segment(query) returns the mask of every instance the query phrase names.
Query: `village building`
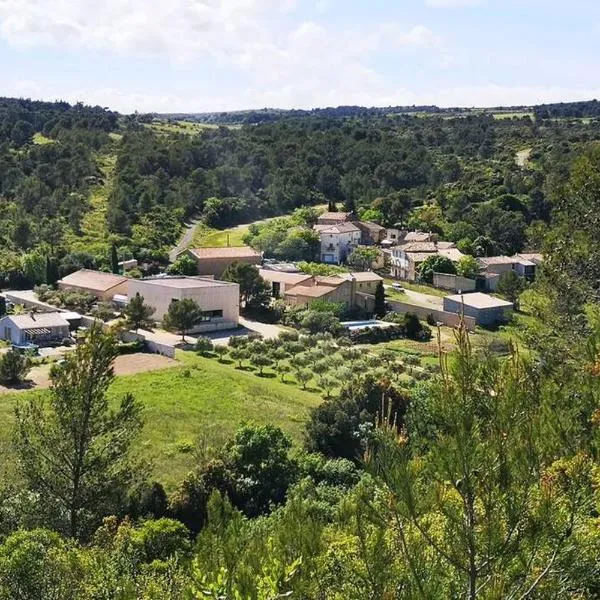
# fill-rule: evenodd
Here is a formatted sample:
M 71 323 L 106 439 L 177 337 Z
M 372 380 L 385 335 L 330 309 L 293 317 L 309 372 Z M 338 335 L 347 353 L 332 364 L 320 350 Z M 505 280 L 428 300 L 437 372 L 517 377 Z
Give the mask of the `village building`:
M 27 314 L 9 315 L 0 319 L 0 338 L 15 345 L 35 344 L 39 346 L 55 343 L 59 343 L 63 340 L 70 337 L 70 323 L 60 312 L 42 313 L 31 312 Z
M 234 263 L 243 263 L 257 265 L 261 264 L 262 260 L 262 254 L 248 246 L 242 246 L 238 247 L 218 247 L 196 248 L 184 251 L 196 261 L 198 275 L 202 276 L 211 275 L 217 278 L 221 277 L 227 268 Z
M 443 311 L 457 314 L 463 314 L 474 319 L 478 325 L 489 326 L 499 323 L 505 322 L 509 319 L 513 309 L 513 303 L 479 292 L 465 294 L 457 294 L 444 297 L 443 302 Z
M 418 272 L 419 266 L 431 256 L 439 255 L 444 256 L 449 259 L 455 264 L 465 255 L 456 248 L 452 242 L 422 241 L 424 242 L 410 242 L 391 248 L 390 268 L 390 272 L 393 277 L 410 281 L 415 281 L 418 277 Z
M 321 224 L 317 223 L 314 228 L 319 234 L 321 243 L 320 256 L 321 262 L 332 264 L 340 264 L 345 261 L 348 256 L 361 242 L 362 232 L 356 223 L 340 221 L 338 224 Z M 338 213 L 329 213 L 332 214 L 340 214 Z
M 86 293 L 95 297 L 100 301 L 111 302 L 114 296 L 126 294 L 129 278 L 121 275 L 86 269 L 81 269 L 62 278 L 57 283 L 59 289 L 72 291 Z
M 144 302 L 156 309 L 151 318 L 158 321 L 162 320 L 172 302 L 180 301 L 186 298 L 191 298 L 199 305 L 203 314 L 203 321 L 192 331 L 200 332 L 234 328 L 238 326 L 239 318 L 239 285 L 235 283 L 220 281 L 209 278 L 193 277 L 155 277 L 157 278 L 131 279 L 129 283 L 128 294 L 129 301 L 138 293 L 144 298 Z

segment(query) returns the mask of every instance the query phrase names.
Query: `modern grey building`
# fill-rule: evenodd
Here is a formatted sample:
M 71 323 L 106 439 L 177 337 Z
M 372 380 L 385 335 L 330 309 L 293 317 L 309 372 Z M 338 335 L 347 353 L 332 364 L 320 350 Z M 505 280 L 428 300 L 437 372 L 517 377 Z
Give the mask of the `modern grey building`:
M 443 307 L 444 311 L 457 314 L 463 314 L 467 316 L 473 317 L 478 325 L 492 325 L 507 321 L 510 317 L 513 307 L 513 303 L 483 293 L 477 292 L 478 293 L 460 294 L 452 295 L 444 297 L 443 302 Z

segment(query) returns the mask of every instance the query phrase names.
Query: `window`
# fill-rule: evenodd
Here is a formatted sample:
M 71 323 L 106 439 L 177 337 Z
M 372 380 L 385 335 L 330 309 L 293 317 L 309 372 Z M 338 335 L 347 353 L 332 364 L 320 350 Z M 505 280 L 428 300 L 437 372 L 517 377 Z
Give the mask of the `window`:
M 223 312 L 220 308 L 219 310 L 206 311 L 202 311 L 201 321 L 205 322 L 210 321 L 215 318 L 222 318 L 223 316 Z

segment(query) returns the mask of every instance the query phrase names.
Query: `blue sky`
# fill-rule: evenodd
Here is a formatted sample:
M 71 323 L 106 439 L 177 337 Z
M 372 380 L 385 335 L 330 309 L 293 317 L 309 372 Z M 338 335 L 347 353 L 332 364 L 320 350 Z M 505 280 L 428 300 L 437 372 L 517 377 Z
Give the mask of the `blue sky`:
M 380 0 L 0 0 L 0 95 L 85 101 L 124 111 L 194 112 L 276 106 L 281 108 L 327 106 L 346 104 L 377 105 L 436 104 L 443 106 L 486 106 L 600 98 L 600 3 L 588 0 Z

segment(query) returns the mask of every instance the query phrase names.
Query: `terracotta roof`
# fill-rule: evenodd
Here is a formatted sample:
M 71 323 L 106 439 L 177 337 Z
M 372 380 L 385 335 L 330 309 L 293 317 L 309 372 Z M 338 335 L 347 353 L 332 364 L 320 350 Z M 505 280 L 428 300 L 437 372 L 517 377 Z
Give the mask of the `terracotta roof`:
M 325 296 L 336 290 L 335 287 L 325 286 L 326 285 L 312 286 L 304 286 L 298 285 L 285 292 L 286 295 L 296 296 L 319 297 Z
M 361 230 L 353 223 L 349 222 L 342 222 L 334 225 L 330 225 L 325 228 L 319 227 L 318 231 L 321 233 L 330 233 L 335 234 L 344 233 L 357 232 Z
M 354 216 L 352 213 L 342 212 L 325 212 L 319 216 L 317 222 L 323 220 L 338 221 L 342 222 L 351 220 Z
M 535 264 L 539 264 L 544 261 L 543 260 L 543 255 L 540 253 L 519 253 L 515 256 L 517 256 L 525 260 L 533 262 Z
M 345 274 L 329 276 L 317 276 L 314 278 L 316 285 L 324 285 L 333 287 L 337 287 L 349 280 L 349 276 Z
M 242 246 L 238 247 L 210 247 L 189 249 L 189 252 L 197 258 L 200 259 L 231 258 L 235 259 L 248 258 L 260 258 L 262 254 L 248 246 Z
M 464 306 L 469 306 L 476 309 L 512 307 L 513 303 L 479 292 L 474 293 L 458 294 L 444 297 L 445 299 L 452 300 L 460 303 L 464 302 Z
M 435 242 L 410 242 L 399 247 L 407 253 L 414 252 L 436 252 L 437 247 Z
M 103 272 L 85 269 L 81 269 L 61 279 L 58 283 L 99 292 L 105 292 L 123 283 L 127 282 L 129 278 L 124 276 Z
M 432 234 L 430 233 L 418 231 L 412 231 L 406 233 L 403 238 L 403 242 L 426 242 L 431 240 Z
M 496 265 L 503 264 L 513 264 L 519 261 L 515 257 L 501 256 L 496 256 L 492 257 L 482 257 L 477 260 L 484 266 Z
M 438 241 L 437 244 L 438 249 L 444 249 L 455 248 L 455 244 L 453 242 L 445 241 Z
M 57 312 L 51 313 L 41 313 L 14 315 L 10 315 L 5 318 L 13 323 L 17 327 L 22 330 L 41 328 L 62 327 L 68 327 L 69 325 L 68 321 L 64 318 L 62 314 Z
M 355 224 L 360 228 L 365 228 L 369 230 L 371 230 L 375 232 L 380 232 L 385 230 L 385 227 L 382 226 L 376 223 L 367 221 L 359 221 Z
M 407 258 L 411 261 L 415 263 L 423 262 L 436 253 L 428 252 L 411 252 L 407 254 Z
M 461 251 L 456 248 L 441 248 L 437 251 L 439 255 L 444 256 L 454 262 L 458 261 L 465 256 Z
M 312 279 L 312 276 L 304 273 L 294 273 L 270 270 L 264 269 L 259 269 L 260 276 L 266 281 L 282 283 L 290 285 L 296 285 Z
M 351 273 L 355 280 L 359 282 L 364 282 L 381 281 L 384 279 L 376 273 L 369 271 L 365 272 L 357 272 Z

